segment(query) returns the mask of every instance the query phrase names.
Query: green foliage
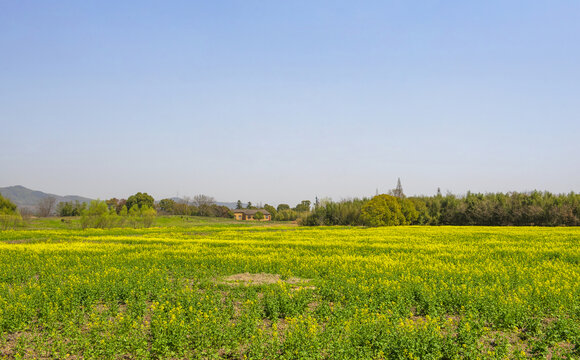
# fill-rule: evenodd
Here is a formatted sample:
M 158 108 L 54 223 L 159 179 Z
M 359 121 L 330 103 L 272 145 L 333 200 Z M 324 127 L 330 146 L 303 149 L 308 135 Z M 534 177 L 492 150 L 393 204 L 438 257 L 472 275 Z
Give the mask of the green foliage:
M 86 203 L 82 203 L 78 201 L 72 202 L 61 202 L 57 204 L 57 212 L 58 216 L 64 217 L 75 216 L 80 216 L 86 207 Z
M 14 228 L 22 223 L 22 219 L 21 215 L 17 212 L 17 206 L 10 201 L 9 199 L 5 198 L 0 194 L 0 230 L 5 230 Z
M 361 219 L 363 224 L 369 226 L 385 226 L 402 225 L 406 224 L 406 220 L 401 208 L 401 206 L 397 198 L 390 195 L 382 194 L 374 197 L 362 207 L 361 214 Z
M 287 204 L 279 204 L 277 207 L 277 211 L 279 212 L 285 210 L 290 210 L 290 206 Z
M 176 202 L 172 199 L 164 199 L 160 200 L 158 205 L 160 210 L 165 213 L 168 214 L 173 214 L 175 209 Z
M 439 191 L 436 196 L 428 197 L 395 197 L 399 205 L 403 218 L 396 215 L 391 224 L 406 225 L 470 225 L 493 226 L 580 226 L 580 195 L 574 193 L 555 195 L 548 192 L 539 192 L 535 191 L 530 193 L 504 193 L 477 194 L 469 192 L 462 198 L 452 194 L 442 195 Z M 366 219 L 362 218 L 361 208 L 369 201 L 365 199 L 359 200 L 355 199 L 336 203 L 329 201 L 322 202 L 307 214 L 301 214 L 300 224 L 304 225 L 355 225 L 368 224 L 369 216 L 374 217 L 378 216 L 377 208 L 373 216 L 367 212 Z
M 151 226 L 155 222 L 157 211 L 145 205 L 140 209 L 136 203 L 128 211 L 126 206 L 123 206 L 118 215 L 114 206 L 109 208 L 106 202 L 98 200 L 93 200 L 89 205 L 82 213 L 80 221 L 81 228 L 104 228 L 122 227 L 126 225 L 137 228 L 142 226 L 146 228 Z
M 110 211 L 109 207 L 105 201 L 92 200 L 89 205 L 82 213 L 80 221 L 81 226 L 83 229 L 90 228 L 109 228 L 114 226 L 117 215 L 115 211 Z
M 144 205 L 141 209 L 141 215 L 143 220 L 143 225 L 145 228 L 149 228 L 154 222 L 156 218 L 157 213 L 155 209 L 154 208 L 150 208 L 146 205 Z
M 280 282 L 273 287 L 267 290 L 264 294 L 264 312 L 267 318 L 274 320 L 298 315 L 303 313 L 313 298 L 310 290 L 302 288 L 290 288 L 285 282 Z
M 362 207 L 368 200 L 366 199 L 357 199 L 345 200 L 338 202 L 333 202 L 329 199 L 319 203 L 312 212 L 305 216 L 303 216 L 300 223 L 307 226 L 328 225 L 362 225 L 361 218 L 360 218 Z
M 264 209 L 270 213 L 271 217 L 271 219 L 275 219 L 277 214 L 277 209 L 272 206 L 268 204 L 265 204 L 264 207 Z
M 15 213 L 17 209 L 17 206 L 8 199 L 4 197 L 0 194 L 0 211 L 2 211 L 5 213 Z
M 299 215 L 296 211 L 289 209 L 284 209 L 282 210 L 278 210 L 276 214 L 275 220 L 278 221 L 292 221 L 297 220 L 297 219 Z
M 264 215 L 261 211 L 257 211 L 254 215 L 254 219 L 257 220 L 262 220 L 264 219 Z
M 233 213 L 228 207 L 215 204 L 201 204 L 200 207 L 183 202 L 174 202 L 171 207 L 171 211 L 169 207 L 164 207 L 168 211 L 163 211 L 167 214 L 175 215 L 196 216 L 212 217 L 233 218 Z M 160 204 L 161 207 L 161 201 Z
M 140 210 L 137 204 L 135 204 L 129 209 L 128 214 L 128 216 L 127 221 L 131 227 L 136 228 L 138 227 L 141 219 L 141 215 Z
M 407 198 L 403 197 L 397 199 L 401 207 L 401 211 L 404 218 L 404 222 L 400 225 L 405 225 L 416 224 L 419 217 L 419 212 L 416 210 L 414 201 Z
M 131 196 L 127 199 L 126 205 L 128 209 L 130 209 L 135 205 L 137 205 L 140 209 L 145 205 L 149 207 L 150 208 L 154 207 L 154 198 L 146 193 L 144 193 L 138 192 L 138 193 Z
M 299 212 L 306 212 L 310 211 L 311 201 L 307 200 L 303 200 L 299 205 L 298 203 L 294 209 L 294 211 Z

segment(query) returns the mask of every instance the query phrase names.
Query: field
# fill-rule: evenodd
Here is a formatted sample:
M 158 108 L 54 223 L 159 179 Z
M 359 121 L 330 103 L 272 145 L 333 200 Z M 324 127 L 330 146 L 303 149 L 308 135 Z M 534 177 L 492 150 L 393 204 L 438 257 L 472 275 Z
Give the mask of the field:
M 329 227 L 313 228 L 258 224 L 177 220 L 160 218 L 161 227 L 140 229 L 81 230 L 60 221 L 38 223 L 26 229 L 0 232 L 0 358 L 114 359 L 119 358 L 341 359 L 580 358 L 580 228 L 404 227 L 370 228 Z

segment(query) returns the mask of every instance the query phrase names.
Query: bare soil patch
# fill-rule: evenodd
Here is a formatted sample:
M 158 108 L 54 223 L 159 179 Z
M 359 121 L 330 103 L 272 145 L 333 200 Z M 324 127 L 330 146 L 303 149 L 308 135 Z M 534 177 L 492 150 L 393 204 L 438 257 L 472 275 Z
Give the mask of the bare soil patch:
M 254 274 L 248 273 L 241 273 L 229 276 L 218 282 L 219 283 L 228 285 L 233 286 L 255 286 L 267 284 L 275 284 L 279 282 L 283 282 L 292 285 L 298 285 L 305 284 L 311 281 L 310 279 L 305 279 L 296 277 L 292 277 L 284 280 L 282 279 L 281 275 L 277 274 L 259 273 Z

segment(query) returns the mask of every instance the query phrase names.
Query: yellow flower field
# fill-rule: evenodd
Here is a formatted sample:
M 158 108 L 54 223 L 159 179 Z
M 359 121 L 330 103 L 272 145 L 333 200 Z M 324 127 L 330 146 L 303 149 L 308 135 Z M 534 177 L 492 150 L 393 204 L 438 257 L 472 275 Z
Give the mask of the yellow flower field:
M 580 358 L 580 228 L 450 227 L 402 227 L 368 228 L 332 227 L 306 228 L 275 226 L 250 227 L 219 223 L 205 226 L 99 230 L 93 229 L 16 230 L 0 232 L 0 358 L 41 358 L 148 359 L 153 358 L 356 359 L 553 358 Z

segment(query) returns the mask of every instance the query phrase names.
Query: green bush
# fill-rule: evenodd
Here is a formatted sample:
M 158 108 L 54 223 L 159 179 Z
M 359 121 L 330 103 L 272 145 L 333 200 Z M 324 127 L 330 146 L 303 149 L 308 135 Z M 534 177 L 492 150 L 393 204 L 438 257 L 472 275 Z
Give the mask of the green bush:
M 374 197 L 366 204 L 363 207 L 361 213 L 361 219 L 364 225 L 371 226 L 384 226 L 403 225 L 407 223 L 400 204 L 396 197 L 390 195 L 382 194 Z
M 21 223 L 22 219 L 21 215 L 17 212 L 17 206 L 9 200 L 0 195 L 0 229 L 4 230 L 11 229 L 15 227 Z

